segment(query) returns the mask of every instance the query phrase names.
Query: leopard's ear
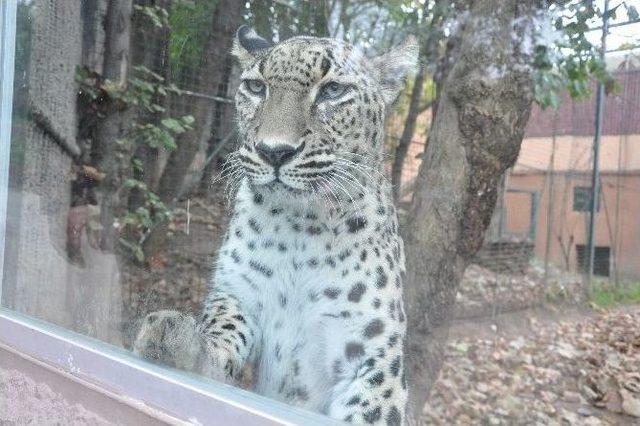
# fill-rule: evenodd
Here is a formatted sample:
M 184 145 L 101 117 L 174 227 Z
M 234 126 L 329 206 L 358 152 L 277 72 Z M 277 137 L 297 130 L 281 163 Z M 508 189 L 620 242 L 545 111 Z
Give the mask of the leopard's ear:
M 243 69 L 245 69 L 252 65 L 259 54 L 273 46 L 273 43 L 261 37 L 251 28 L 245 25 L 243 25 L 237 30 L 232 49 L 232 53 L 239 61 Z
M 417 69 L 419 52 L 418 42 L 414 36 L 409 36 L 399 45 L 379 56 L 373 58 L 372 65 L 379 82 L 384 100 L 388 105 L 395 101 L 403 87 L 407 77 Z

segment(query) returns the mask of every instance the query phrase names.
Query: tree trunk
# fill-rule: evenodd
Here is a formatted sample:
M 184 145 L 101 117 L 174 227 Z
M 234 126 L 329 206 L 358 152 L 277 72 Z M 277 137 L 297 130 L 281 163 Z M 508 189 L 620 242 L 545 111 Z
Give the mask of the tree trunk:
M 403 132 L 398 142 L 395 153 L 394 160 L 392 167 L 392 185 L 394 198 L 397 202 L 400 197 L 403 165 L 412 139 L 415 131 L 415 126 L 417 118 L 420 112 L 420 103 L 422 98 L 422 94 L 426 70 L 424 65 L 421 65 L 415 78 L 410 101 L 409 108 L 404 127 Z M 420 59 L 425 58 L 421 54 Z
M 486 231 L 485 230 L 484 240 L 490 242 L 496 242 L 501 240 L 503 236 L 505 215 L 504 214 L 505 202 L 507 187 L 507 174 L 503 174 L 499 180 L 496 189 L 496 193 L 497 195 L 495 205 L 490 223 Z
M 139 11 L 135 11 L 132 18 L 131 61 L 133 65 L 143 66 L 163 77 L 167 83 L 170 76 L 169 53 L 170 29 L 166 26 L 159 28 L 145 15 Z M 143 143 L 136 146 L 134 156 L 142 163 L 142 170 L 133 170 L 134 178 L 144 182 L 148 187 L 153 189 L 158 177 L 158 149 Z M 171 0 L 133 0 L 137 6 L 154 6 L 162 8 L 170 13 Z M 129 209 L 133 211 L 144 204 L 144 195 L 141 191 L 133 188 L 129 197 Z M 162 113 L 153 113 L 146 111 L 138 111 L 139 120 L 144 123 L 151 123 L 158 126 L 162 118 Z M 167 96 L 153 101 L 167 108 Z
M 201 78 L 199 87 L 208 88 L 212 95 L 220 95 L 219 88 L 226 85 L 228 78 L 227 64 L 224 59 L 229 55 L 234 35 L 239 25 L 244 5 L 234 0 L 221 0 L 218 4 L 212 20 L 212 29 L 198 74 Z M 194 108 L 193 113 L 195 120 L 194 129 L 179 136 L 177 142 L 178 148 L 172 152 L 168 160 L 158 186 L 158 194 L 165 203 L 171 204 L 175 202 L 178 197 L 190 165 L 201 146 L 203 138 L 209 139 L 211 130 L 212 116 L 215 104 L 211 99 L 194 98 Z
M 447 2 L 446 0 L 438 0 L 434 3 L 439 14 L 440 24 L 437 28 L 440 30 L 440 39 L 444 38 L 443 21 L 457 19 L 456 29 L 452 30 L 446 38 L 446 42 L 444 48 L 444 54 L 438 55 L 437 48 L 434 52 L 434 57 L 433 62 L 436 64 L 433 78 L 435 90 L 435 94 L 432 106 L 432 122 L 434 122 L 436 117 L 440 100 L 444 85 L 453 66 L 454 62 L 454 58 L 458 57 L 461 43 L 461 36 L 464 32 L 467 19 L 463 17 L 470 14 L 471 5 L 475 1 L 471 0 L 455 3 L 451 5 L 451 9 L 447 9 Z M 446 14 L 442 8 L 447 10 Z
M 259 35 L 269 40 L 273 40 L 273 30 L 270 19 L 272 14 L 270 8 L 272 4 L 272 0 L 254 0 L 251 4 L 251 9 L 253 16 L 253 28 Z
M 328 7 L 327 0 L 323 0 L 314 2 L 314 13 L 313 22 L 314 36 L 319 37 L 328 37 L 328 24 L 329 12 Z
M 426 77 L 426 64 L 438 62 L 440 41 L 444 38 L 443 24 L 447 16 L 442 7 L 443 0 L 436 0 L 433 4 L 433 15 L 425 31 L 426 35 L 420 49 L 419 62 L 421 66 L 416 76 L 410 101 L 409 110 L 403 131 L 397 147 L 392 168 L 392 182 L 394 198 L 397 202 L 401 196 L 402 170 L 410 144 L 414 134 L 417 117 L 423 110 L 421 104 L 423 84 Z M 449 72 L 441 67 L 448 65 L 448 61 L 440 61 L 434 78 L 441 77 Z M 433 112 L 437 109 L 437 105 L 437 98 L 429 101 Z M 424 3 L 424 13 L 428 13 L 429 2 Z M 446 57 L 451 53 L 447 48 Z M 436 117 L 433 113 L 432 120 Z M 436 79 L 436 88 L 438 82 Z
M 535 6 L 514 0 L 478 0 L 473 4 L 469 20 L 462 33 L 460 48 L 444 85 L 423 162 L 420 168 L 412 205 L 404 235 L 407 255 L 406 304 L 409 319 L 407 345 L 411 414 L 415 419 L 419 416 L 429 391 L 439 372 L 448 334 L 448 326 L 458 286 L 467 263 L 480 247 L 496 201 L 496 188 L 501 176 L 516 160 L 533 100 L 531 76 L 527 65 L 531 59 L 522 52 L 525 45 L 517 26 L 526 24 Z
M 299 21 L 297 26 L 298 30 L 298 35 L 307 34 L 318 37 L 327 37 L 328 32 L 327 23 L 327 0 L 317 0 L 312 2 L 306 1 L 300 2 L 298 14 L 297 16 Z
M 215 104 L 213 100 L 202 98 L 193 98 L 194 105 L 192 113 L 195 119 L 194 129 L 180 135 L 177 139 L 177 149 L 171 153 L 159 182 L 157 192 L 161 200 L 169 206 L 173 205 L 178 199 L 190 166 L 201 147 L 209 140 L 212 127 L 213 113 Z M 228 58 L 234 36 L 241 20 L 244 3 L 233 0 L 221 0 L 218 4 L 212 19 L 212 30 L 205 49 L 203 60 L 197 73 L 201 78 L 199 87 L 208 88 L 212 95 L 220 95 L 219 90 L 227 86 L 229 69 L 228 64 L 223 58 Z M 164 242 L 166 234 L 166 225 L 160 224 L 151 233 L 145 242 L 145 253 L 153 255 L 158 252 Z
M 105 117 L 98 122 L 96 127 L 95 156 L 95 163 L 100 171 L 107 174 L 100 187 L 100 204 L 101 208 L 100 219 L 103 229 L 100 243 L 102 250 L 113 251 L 115 247 L 116 231 L 113 225 L 117 210 L 123 205 L 119 191 L 129 165 L 130 153 L 126 152 L 126 148 L 116 143 L 122 133 L 123 128 L 127 123 L 128 111 L 122 108 L 117 102 L 107 101 Z M 103 77 L 120 85 L 126 89 L 130 64 L 129 57 L 131 24 L 132 0 L 112 0 L 109 4 L 106 17 L 105 28 L 105 53 L 103 69 Z

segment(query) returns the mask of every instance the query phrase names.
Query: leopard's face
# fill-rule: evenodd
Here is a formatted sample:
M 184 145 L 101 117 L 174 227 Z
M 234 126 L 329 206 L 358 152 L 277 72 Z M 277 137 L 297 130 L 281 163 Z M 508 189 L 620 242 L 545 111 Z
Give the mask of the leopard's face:
M 239 30 L 234 52 L 240 59 L 244 69 L 236 96 L 236 107 L 240 145 L 234 157 L 252 185 L 283 189 L 292 194 L 313 194 L 327 192 L 350 192 L 377 171 L 381 165 L 384 118 L 389 104 L 393 101 L 399 89 L 394 81 L 386 80 L 377 62 L 366 58 L 353 46 L 336 40 L 307 37 L 297 37 L 272 46 L 244 26 Z

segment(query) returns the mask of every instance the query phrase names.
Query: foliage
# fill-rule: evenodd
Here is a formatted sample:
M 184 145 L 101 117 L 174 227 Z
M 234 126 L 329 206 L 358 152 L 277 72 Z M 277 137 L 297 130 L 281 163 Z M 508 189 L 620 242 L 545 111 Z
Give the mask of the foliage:
M 594 78 L 605 86 L 607 93 L 617 90 L 614 79 L 608 72 L 600 56 L 599 47 L 590 42 L 587 35 L 591 28 L 602 23 L 604 18 L 614 20 L 621 6 L 625 9 L 629 19 L 637 19 L 637 11 L 634 7 L 623 2 L 611 8 L 606 14 L 597 6 L 594 0 L 583 1 L 561 0 L 550 6 L 548 15 L 542 18 L 552 20 L 554 26 L 546 29 L 543 24 L 540 37 L 552 43 L 543 42 L 536 45 L 534 61 L 535 100 L 540 106 L 557 108 L 559 103 L 559 93 L 566 90 L 572 98 L 584 98 L 591 95 L 591 80 Z M 556 36 L 549 38 L 550 33 Z
M 169 46 L 169 59 L 173 80 L 182 83 L 194 77 L 189 75 L 190 70 L 197 70 L 204 55 L 207 42 L 211 35 L 212 19 L 219 0 L 197 1 L 175 0 L 168 22 L 171 32 Z
M 180 95 L 180 91 L 175 85 L 166 83 L 163 77 L 143 66 L 136 66 L 126 84 L 102 79 L 83 68 L 79 69 L 76 76 L 82 93 L 89 101 L 98 117 L 103 116 L 105 108 L 117 108 L 123 110 L 134 106 L 140 113 L 123 133 L 121 138 L 114 142 L 125 148 L 132 149 L 143 144 L 153 148 L 170 151 L 177 148 L 176 137 L 192 128 L 195 119 L 190 115 L 175 117 L 169 115 L 162 103 L 163 99 L 170 95 Z M 122 190 L 138 190 L 142 195 L 143 205 L 127 210 L 118 218 L 121 234 L 120 242 L 126 248 L 140 261 L 145 260 L 141 245 L 152 228 L 171 218 L 171 211 L 145 183 L 134 178 L 129 178 L 124 181 Z M 143 163 L 135 157 L 131 161 L 131 169 L 136 172 L 143 172 Z M 158 124 L 148 118 L 153 116 L 160 117 Z
M 120 224 L 122 228 L 129 229 L 135 238 L 131 236 L 121 237 L 119 241 L 126 248 L 134 255 L 137 261 L 143 262 L 145 257 L 142 245 L 149 231 L 162 222 L 169 221 L 172 217 L 172 212 L 160 199 L 157 194 L 150 190 L 145 183 L 138 180 L 130 178 L 125 180 L 123 186 L 129 189 L 136 189 L 142 193 L 145 201 L 143 206 L 138 207 L 133 210 L 128 210 L 120 219 Z M 141 167 L 138 163 L 137 167 Z
M 619 305 L 636 304 L 640 304 L 640 282 L 622 283 L 618 284 L 618 285 L 607 282 L 598 282 L 592 290 L 590 296 L 590 301 L 599 307 L 604 308 L 609 308 Z
M 151 20 L 154 26 L 158 28 L 163 28 L 169 25 L 169 21 L 168 19 L 169 15 L 166 9 L 156 5 L 148 6 L 134 5 L 133 8 L 144 16 Z

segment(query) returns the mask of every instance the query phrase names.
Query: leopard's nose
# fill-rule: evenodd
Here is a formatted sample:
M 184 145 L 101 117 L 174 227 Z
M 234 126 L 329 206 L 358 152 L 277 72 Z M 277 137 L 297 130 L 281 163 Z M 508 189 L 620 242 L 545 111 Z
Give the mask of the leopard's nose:
M 276 168 L 280 167 L 292 159 L 304 149 L 304 143 L 297 147 L 283 144 L 281 145 L 271 146 L 261 142 L 256 147 L 256 151 L 261 158 L 267 163 Z

